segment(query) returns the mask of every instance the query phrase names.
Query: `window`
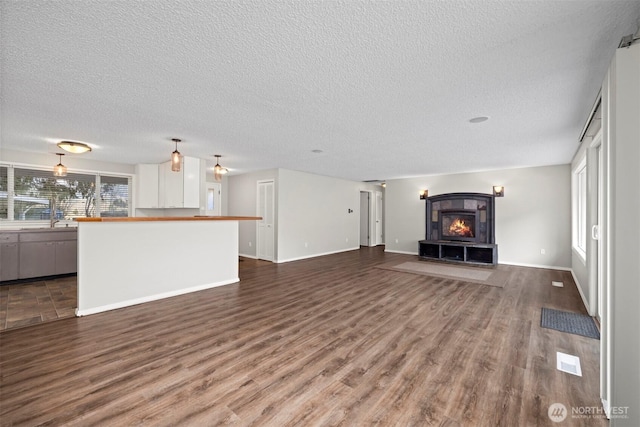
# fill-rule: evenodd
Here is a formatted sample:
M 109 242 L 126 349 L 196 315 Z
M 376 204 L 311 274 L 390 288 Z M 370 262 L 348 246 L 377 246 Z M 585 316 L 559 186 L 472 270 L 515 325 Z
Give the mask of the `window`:
M 120 177 L 113 177 L 100 175 L 100 217 L 125 217 L 129 216 L 129 182 L 128 178 Z
M 3 166 L 0 169 L 0 219 L 17 221 L 68 220 L 79 218 L 101 216 L 129 216 L 129 194 L 130 178 L 100 175 L 87 173 L 69 173 L 64 177 L 54 177 L 50 170 Z M 99 193 L 100 197 L 96 198 L 96 188 L 100 189 Z
M 584 157 L 575 169 L 572 175 L 572 228 L 572 240 L 573 248 L 585 262 L 586 258 L 587 234 L 587 178 L 586 157 Z
M 0 166 L 0 219 L 6 219 L 8 214 L 8 168 L 4 166 Z

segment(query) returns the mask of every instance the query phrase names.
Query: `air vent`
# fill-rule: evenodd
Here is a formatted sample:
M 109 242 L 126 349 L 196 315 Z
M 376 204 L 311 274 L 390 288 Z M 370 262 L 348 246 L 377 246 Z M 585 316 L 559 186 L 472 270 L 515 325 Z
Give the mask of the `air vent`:
M 557 369 L 563 372 L 578 376 L 582 376 L 580 361 L 579 357 L 567 354 L 561 352 L 557 352 Z

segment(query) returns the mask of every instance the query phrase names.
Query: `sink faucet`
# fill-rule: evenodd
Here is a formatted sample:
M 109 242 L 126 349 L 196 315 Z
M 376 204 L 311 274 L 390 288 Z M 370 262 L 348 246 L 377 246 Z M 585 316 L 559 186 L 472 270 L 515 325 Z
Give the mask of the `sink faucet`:
M 50 222 L 50 228 L 55 228 L 55 224 L 59 222 L 59 220 L 54 218 L 52 218 Z

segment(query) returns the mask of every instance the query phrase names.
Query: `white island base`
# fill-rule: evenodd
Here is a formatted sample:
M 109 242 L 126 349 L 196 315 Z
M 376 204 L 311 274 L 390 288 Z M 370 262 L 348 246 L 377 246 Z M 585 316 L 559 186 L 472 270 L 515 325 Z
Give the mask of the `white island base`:
M 78 221 L 78 301 L 77 316 L 88 315 L 233 283 L 239 281 L 238 266 L 238 220 L 259 218 L 247 217 L 206 217 L 173 219 L 167 218 L 150 219 L 120 218 L 83 219 Z

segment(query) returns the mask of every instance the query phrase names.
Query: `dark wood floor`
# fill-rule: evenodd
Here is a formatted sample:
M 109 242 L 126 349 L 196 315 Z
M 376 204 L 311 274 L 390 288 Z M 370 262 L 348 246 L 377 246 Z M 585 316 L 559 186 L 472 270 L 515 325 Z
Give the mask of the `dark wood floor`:
M 278 265 L 248 260 L 241 262 L 241 283 L 81 318 L 71 318 L 0 333 L 1 400 L 0 421 L 4 425 L 212 425 L 227 424 L 273 426 L 316 425 L 387 425 L 508 426 L 553 425 L 547 415 L 549 405 L 557 401 L 567 406 L 599 406 L 598 391 L 599 341 L 539 327 L 541 306 L 577 312 L 585 312 L 569 272 L 513 267 L 505 289 L 374 268 L 377 264 L 416 257 L 385 253 L 378 247 Z M 583 378 L 555 370 L 556 351 L 577 355 L 582 361 Z M 570 418 L 560 425 L 607 425 L 603 419 L 578 420 Z M 551 280 L 564 281 L 565 288 L 552 288 Z

